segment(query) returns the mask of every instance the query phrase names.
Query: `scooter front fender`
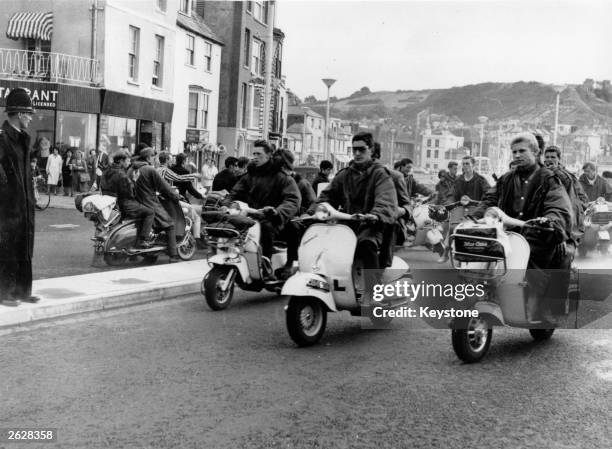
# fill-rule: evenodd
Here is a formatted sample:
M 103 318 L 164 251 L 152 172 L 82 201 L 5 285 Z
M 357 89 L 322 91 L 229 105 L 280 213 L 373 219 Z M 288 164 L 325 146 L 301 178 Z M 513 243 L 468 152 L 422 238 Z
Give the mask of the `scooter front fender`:
M 214 265 L 227 266 L 235 266 L 237 269 L 241 279 L 243 283 L 248 284 L 252 282 L 249 272 L 247 262 L 243 255 L 237 256 L 239 257 L 230 260 L 226 254 L 217 254 L 208 258 L 208 264 L 212 266 Z
M 491 324 L 495 325 L 499 325 L 503 326 L 505 323 L 501 309 L 498 304 L 492 302 L 486 301 L 482 301 L 475 304 L 473 310 L 479 311 L 479 316 L 485 314 L 493 317 L 494 319 Z
M 337 310 L 331 291 L 327 291 L 320 289 L 308 286 L 309 281 L 314 280 L 320 281 L 327 284 L 327 280 L 323 276 L 311 273 L 301 272 L 297 272 L 286 281 L 281 291 L 281 295 L 288 296 L 303 296 L 316 297 L 322 301 L 330 311 L 337 312 Z

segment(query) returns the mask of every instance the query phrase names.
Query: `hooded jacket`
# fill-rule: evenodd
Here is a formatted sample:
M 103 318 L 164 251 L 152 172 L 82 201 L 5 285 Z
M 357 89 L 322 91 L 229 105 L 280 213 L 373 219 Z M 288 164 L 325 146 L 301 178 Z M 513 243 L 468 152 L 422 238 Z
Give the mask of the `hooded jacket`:
M 281 227 L 298 213 L 301 197 L 297 184 L 293 178 L 281 171 L 280 167 L 270 160 L 260 167 L 251 162 L 247 167 L 247 173 L 241 177 L 223 203 L 227 205 L 233 201 L 242 201 L 246 203 L 252 208 L 259 209 L 269 206 L 274 207 L 278 213 L 277 224 Z
M 586 175 L 587 174 L 582 174 L 579 179 L 579 181 L 584 192 L 588 196 L 589 201 L 595 201 L 599 197 L 604 197 L 606 201 L 612 201 L 612 188 L 605 179 L 598 175 L 596 176 L 595 181 L 593 185 L 590 184 Z
M 389 171 L 378 162 L 370 161 L 363 165 L 363 170 L 358 169 L 353 160 L 348 167 L 338 172 L 330 184 L 319 196 L 316 204 L 326 202 L 337 208 L 341 206 L 346 213 L 352 214 L 359 213 L 376 215 L 382 223 L 393 224 L 396 220 L 398 203 L 396 189 Z M 309 212 L 314 212 L 315 205 L 312 205 Z

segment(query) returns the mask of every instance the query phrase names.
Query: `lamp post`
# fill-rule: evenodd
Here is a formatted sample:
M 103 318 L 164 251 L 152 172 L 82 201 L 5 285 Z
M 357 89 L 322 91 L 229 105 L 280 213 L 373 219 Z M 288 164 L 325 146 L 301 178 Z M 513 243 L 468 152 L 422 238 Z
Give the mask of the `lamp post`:
M 481 124 L 480 142 L 479 151 L 478 171 L 481 172 L 482 170 L 482 151 L 484 135 L 484 130 L 485 124 L 488 119 L 486 116 L 481 116 L 477 118 Z
M 330 110 L 330 87 L 337 81 L 334 79 L 322 79 L 323 83 L 327 86 L 327 102 L 326 111 L 325 130 L 324 153 L 324 159 L 328 159 L 328 145 L 329 147 L 328 138 L 328 133 Z
M 394 138 L 396 131 L 395 127 L 390 130 L 391 134 L 391 142 L 390 157 L 390 161 L 388 162 L 392 163 L 395 156 L 394 149 Z
M 554 86 L 553 88 L 557 94 L 556 97 L 555 120 L 554 124 L 553 141 L 553 145 L 556 145 L 558 128 L 558 118 L 559 114 L 560 98 L 560 94 L 564 89 L 565 91 L 565 86 L 563 85 L 561 86 Z

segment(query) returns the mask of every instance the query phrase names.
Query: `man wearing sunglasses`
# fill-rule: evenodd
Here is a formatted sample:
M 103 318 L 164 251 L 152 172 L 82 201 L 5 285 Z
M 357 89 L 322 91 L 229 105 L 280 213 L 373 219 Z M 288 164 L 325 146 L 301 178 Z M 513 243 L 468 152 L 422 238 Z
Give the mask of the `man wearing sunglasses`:
M 395 187 L 391 176 L 386 168 L 372 159 L 374 145 L 372 133 L 362 132 L 353 136 L 352 141 L 353 159 L 348 167 L 338 172 L 329 185 L 320 195 L 316 203 L 310 207 L 309 213 L 314 213 L 317 204 L 328 203 L 334 208 L 342 207 L 343 211 L 350 214 L 363 214 L 366 220 L 354 226 L 357 237 L 357 245 L 354 257 L 362 261 L 365 272 L 366 293 L 361 301 L 363 306 L 371 305 L 371 294 L 373 285 L 377 282 L 386 263 L 384 252 L 380 255 L 387 227 L 395 225 L 398 214 L 398 201 Z

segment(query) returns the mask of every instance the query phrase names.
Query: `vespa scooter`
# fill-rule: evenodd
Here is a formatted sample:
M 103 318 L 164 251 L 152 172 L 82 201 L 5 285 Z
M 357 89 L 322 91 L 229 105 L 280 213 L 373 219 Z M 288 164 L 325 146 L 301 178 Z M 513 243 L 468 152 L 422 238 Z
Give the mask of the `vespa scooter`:
M 542 305 L 541 300 L 527 282 L 527 268 L 530 255 L 530 248 L 526 239 L 520 234 L 504 230 L 501 220 L 488 212 L 483 223 L 472 220 L 465 221 L 458 225 L 451 237 L 451 264 L 459 273 L 459 278 L 466 283 L 481 283 L 485 294 L 482 298 L 464 302 L 464 307 L 480 312 L 477 317 L 455 319 L 450 322 L 453 349 L 460 359 L 468 363 L 478 362 L 484 357 L 490 347 L 493 326 L 506 326 L 529 329 L 531 336 L 536 340 L 546 340 L 552 336 L 556 323 L 540 320 L 539 315 Z M 553 230 L 539 226 L 537 220 L 527 221 L 524 227 L 533 227 L 545 233 Z M 556 317 L 565 316 L 569 313 L 569 299 L 565 297 L 564 312 Z
M 365 292 L 364 280 L 360 261 L 354 261 L 357 238 L 354 231 L 341 221 L 362 221 L 366 218 L 362 215 L 352 215 L 340 212 L 327 203 L 321 203 L 311 220 L 316 221 L 308 227 L 302 238 L 298 253 L 298 271 L 285 282 L 280 295 L 288 296 L 288 304 L 285 309 L 287 330 L 292 340 L 300 346 L 307 346 L 315 344 L 321 339 L 325 330 L 328 312 L 348 311 L 354 316 L 362 316 L 363 308 L 358 300 Z M 408 273 L 409 267 L 400 257 L 393 257 L 393 264 L 383 272 L 381 283 L 387 283 L 399 279 Z M 398 308 L 410 302 L 405 297 L 378 304 L 387 308 Z M 391 320 L 388 316 L 377 317 L 373 314 L 367 313 L 374 324 L 384 324 Z
M 202 217 L 206 224 L 203 229 L 208 244 L 215 249 L 216 253 L 207 261 L 212 268 L 204 277 L 201 284 L 201 292 L 210 308 L 215 311 L 226 309 L 230 305 L 233 298 L 235 283 L 243 290 L 259 292 L 264 289 L 278 293 L 283 282 L 271 276 L 286 264 L 286 249 L 281 242 L 275 242 L 273 256 L 269 259 L 262 255 L 260 245 L 261 227 L 257 219 L 263 218 L 265 214 L 263 210 L 252 209 L 245 203 L 237 201 L 231 204 L 227 212 L 203 212 Z
M 610 245 L 610 231 L 612 228 L 612 203 L 606 202 L 604 198 L 600 197 L 596 201 L 589 203 L 585 212 L 585 221 L 584 219 L 585 232 L 578 248 L 578 254 L 582 257 L 586 257 L 589 251 L 596 250 L 603 256 L 607 257 Z

